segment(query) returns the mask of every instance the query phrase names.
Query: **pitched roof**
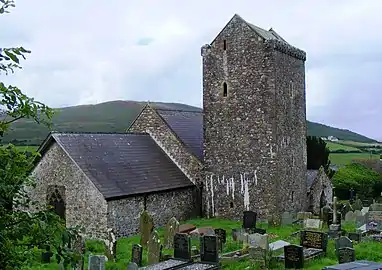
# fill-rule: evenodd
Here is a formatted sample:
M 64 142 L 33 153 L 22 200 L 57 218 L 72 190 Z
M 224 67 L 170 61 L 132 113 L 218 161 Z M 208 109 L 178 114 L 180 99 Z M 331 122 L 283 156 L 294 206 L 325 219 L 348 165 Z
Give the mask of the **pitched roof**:
M 203 113 L 201 109 L 197 108 L 197 109 L 191 111 L 181 110 L 177 110 L 155 109 L 158 113 L 164 120 L 170 128 L 186 146 L 192 154 L 194 154 L 199 160 L 203 160 Z
M 124 133 L 120 134 L 112 133 L 54 133 L 50 135 L 77 164 L 103 195 L 107 199 L 126 196 L 167 190 L 192 186 L 192 183 L 181 170 L 177 167 L 148 134 L 138 134 Z M 44 151 L 43 146 L 41 151 Z

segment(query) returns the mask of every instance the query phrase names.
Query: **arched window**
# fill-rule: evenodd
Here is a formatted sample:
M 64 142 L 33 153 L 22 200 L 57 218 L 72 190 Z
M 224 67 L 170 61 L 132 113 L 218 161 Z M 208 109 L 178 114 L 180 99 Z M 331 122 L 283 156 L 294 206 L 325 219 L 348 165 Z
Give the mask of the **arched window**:
M 223 85 L 223 97 L 227 97 L 228 93 L 228 87 L 226 82 L 224 82 Z

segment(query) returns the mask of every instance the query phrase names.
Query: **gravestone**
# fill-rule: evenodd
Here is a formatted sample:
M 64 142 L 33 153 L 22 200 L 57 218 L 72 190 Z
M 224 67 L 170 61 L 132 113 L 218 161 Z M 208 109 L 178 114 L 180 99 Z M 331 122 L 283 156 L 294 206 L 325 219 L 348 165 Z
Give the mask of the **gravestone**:
M 106 256 L 102 255 L 91 255 L 90 253 L 88 263 L 88 270 L 105 270 Z
M 160 261 L 161 245 L 159 235 L 157 231 L 155 230 L 152 232 L 147 245 L 148 247 L 147 251 L 148 253 L 148 263 L 149 265 L 157 263 Z
M 382 230 L 382 211 L 370 211 L 368 212 L 367 221 L 366 225 L 367 224 L 366 228 L 367 230 L 371 229 Z
M 378 270 L 382 269 L 382 264 L 375 262 L 368 261 L 364 260 L 358 260 L 360 261 L 356 261 L 348 263 L 341 264 L 330 266 L 325 267 L 322 269 L 331 270 L 355 270 L 359 269 L 366 270 Z
M 175 217 L 172 217 L 168 222 L 166 226 L 166 228 L 164 238 L 164 247 L 167 249 L 172 249 L 174 244 L 174 237 L 177 232 L 179 232 L 179 228 L 180 224 L 179 223 Z
M 140 234 L 141 236 L 140 241 L 140 245 L 144 247 L 147 247 L 148 242 L 150 238 L 150 236 L 154 228 L 154 224 L 152 216 L 151 216 L 147 210 L 145 210 L 141 213 L 140 220 Z
M 269 244 L 269 249 L 276 252 L 284 248 L 284 246 L 290 245 L 292 244 L 283 240 L 278 240 Z
M 369 212 L 370 207 L 369 209 L 369 207 L 364 207 L 361 209 L 361 213 L 364 215 Z
M 327 234 L 322 232 L 316 231 L 301 231 L 301 234 L 300 245 L 306 248 L 322 249 L 325 253 L 327 248 L 328 238 Z
M 358 216 L 362 216 L 363 215 L 361 211 L 359 210 L 355 210 L 354 212 L 355 218 Z
M 338 255 L 337 253 L 339 263 L 342 264 L 342 263 L 346 263 L 355 261 L 355 251 L 353 248 L 349 247 L 338 248 Z
M 345 215 L 345 221 L 350 222 L 355 222 L 356 220 L 356 216 L 354 212 L 352 211 L 348 211 Z
M 289 225 L 293 224 L 293 216 L 290 212 L 286 211 L 284 212 L 283 213 L 281 217 L 281 223 L 284 225 Z
M 46 251 L 42 252 L 41 257 L 41 262 L 44 263 L 50 263 L 51 261 L 51 257 L 53 256 L 53 252 L 51 250 L 50 246 L 46 246 L 45 250 Z
M 106 254 L 109 260 L 115 260 L 116 256 L 117 248 L 117 243 L 115 235 L 112 228 L 109 228 L 107 231 L 107 238 L 104 242 L 106 249 Z
M 132 249 L 132 255 L 131 262 L 135 263 L 139 266 L 142 266 L 142 259 L 143 249 L 141 245 L 137 244 L 133 244 Z
M 361 242 L 361 240 L 362 234 L 358 232 L 349 232 L 348 234 L 348 238 L 353 241 L 360 242 Z
M 252 235 L 248 235 L 248 243 L 250 247 L 260 247 L 267 250 L 269 246 L 268 237 L 268 235 L 267 234 L 263 235 L 259 234 L 250 234 Z
M 242 229 L 239 229 L 235 228 L 237 229 L 232 229 L 232 240 L 234 241 L 238 241 L 239 237 L 239 234 L 242 234 Z
M 190 261 L 191 259 L 191 239 L 189 235 L 187 234 L 180 233 L 176 233 L 174 237 L 174 258 L 177 259 L 181 260 Z
M 304 228 L 307 229 L 321 229 L 322 227 L 322 221 L 318 219 L 305 219 L 303 225 L 304 223 Z
M 268 250 L 261 247 L 260 246 L 254 247 L 250 246 L 248 250 L 249 256 L 250 259 L 259 264 L 262 266 L 265 266 L 266 264 L 267 258 L 267 254 Z
M 289 245 L 284 247 L 284 258 L 285 268 L 288 269 L 303 269 L 304 267 L 304 261 L 303 248 L 302 246 L 294 245 Z
M 134 262 L 130 262 L 127 267 L 127 270 L 138 270 L 139 269 L 138 265 Z
M 219 228 L 214 230 L 215 234 L 218 238 L 219 242 L 219 250 L 222 251 L 223 249 L 223 247 L 226 242 L 226 230 Z
M 257 213 L 252 211 L 244 211 L 243 214 L 243 227 L 244 229 L 251 228 L 255 228 L 256 226 L 257 217 Z
M 338 250 L 341 248 L 350 247 L 348 248 L 353 248 L 353 244 L 351 240 L 347 237 L 345 236 L 341 236 L 341 237 L 335 240 L 335 246 L 337 257 L 338 255 Z
M 356 216 L 356 218 L 355 222 L 357 227 L 359 227 L 365 224 L 366 224 L 366 220 L 367 214 L 366 216 L 364 215 L 360 216 Z
M 201 236 L 200 247 L 201 254 L 200 258 L 201 262 L 212 263 L 217 263 L 219 262 L 218 241 L 218 237 L 216 236 L 208 236 L 206 235 L 202 237 Z

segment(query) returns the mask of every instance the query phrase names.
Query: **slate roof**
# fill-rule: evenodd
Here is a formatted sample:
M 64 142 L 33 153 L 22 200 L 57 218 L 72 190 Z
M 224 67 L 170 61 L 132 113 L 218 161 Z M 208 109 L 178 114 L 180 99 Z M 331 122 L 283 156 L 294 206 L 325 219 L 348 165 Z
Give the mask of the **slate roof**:
M 308 191 L 316 178 L 318 174 L 319 170 L 307 170 L 307 185 Z
M 51 136 L 77 164 L 100 191 L 106 199 L 121 197 L 126 196 L 193 186 L 193 184 L 162 150 L 148 134 L 138 134 L 124 133 L 120 134 L 112 133 L 53 133 Z
M 179 110 L 175 110 L 155 109 L 164 120 L 170 128 L 186 146 L 190 152 L 196 156 L 199 160 L 203 161 L 203 113 L 201 109 L 199 110 L 196 109 L 192 111 Z

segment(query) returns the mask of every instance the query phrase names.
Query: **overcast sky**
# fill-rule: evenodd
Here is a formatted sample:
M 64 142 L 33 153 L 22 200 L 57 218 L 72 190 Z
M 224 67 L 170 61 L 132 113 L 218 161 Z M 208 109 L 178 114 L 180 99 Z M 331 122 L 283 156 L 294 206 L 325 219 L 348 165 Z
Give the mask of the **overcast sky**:
M 290 43 L 306 51 L 307 111 L 309 120 L 341 128 L 345 128 L 382 140 L 382 115 L 382 35 L 381 0 L 323 0 L 319 1 L 285 0 L 258 1 L 254 0 L 232 1 L 211 0 L 207 1 L 151 0 L 128 1 L 124 0 L 101 1 L 97 0 L 16 0 L 16 8 L 9 14 L 0 16 L 1 29 L 0 34 L 1 46 L 23 46 L 33 52 L 23 64 L 24 70 L 5 78 L 6 82 L 19 86 L 23 91 L 50 106 L 57 107 L 101 102 L 120 99 L 125 100 L 143 100 L 177 102 L 198 106 L 202 106 L 201 63 L 200 48 L 203 44 L 210 43 L 235 13 L 252 23 L 266 29 L 273 28 Z

